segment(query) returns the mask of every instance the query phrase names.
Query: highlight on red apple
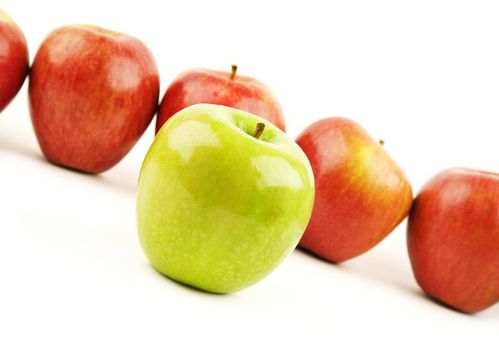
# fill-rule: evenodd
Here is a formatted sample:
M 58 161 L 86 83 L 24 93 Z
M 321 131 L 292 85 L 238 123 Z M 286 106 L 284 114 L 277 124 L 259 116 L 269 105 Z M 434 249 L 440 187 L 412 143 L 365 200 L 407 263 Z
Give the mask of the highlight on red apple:
M 335 117 L 320 120 L 306 128 L 296 140 L 310 160 L 314 172 L 316 187 L 315 204 L 310 222 L 300 242 L 300 246 L 331 262 L 341 262 L 359 255 L 375 246 L 393 230 L 407 215 L 412 202 L 412 192 L 410 184 L 400 168 L 385 151 L 381 142 L 376 142 L 357 122 L 344 118 Z
M 21 30 L 17 25 L 4 11 L 0 10 L 0 112 L 6 107 L 17 94 L 23 84 L 28 72 L 29 66 L 29 58 L 27 45 L 25 37 Z
M 499 174 L 469 169 L 450 169 L 440 173 L 427 182 L 416 197 L 409 216 L 407 235 L 408 250 L 415 278 L 422 289 L 430 296 L 460 311 L 471 313 L 486 309 L 499 301 Z
M 191 69 L 179 75 L 168 88 L 162 100 L 156 121 L 156 133 L 167 120 L 177 112 L 191 105 L 205 103 L 222 105 L 246 111 L 269 121 L 285 132 L 285 122 L 282 109 L 277 99 L 269 88 L 264 84 L 256 79 L 238 74 L 236 65 L 232 65 L 232 70 L 227 72 L 204 69 Z
M 71 25 L 56 29 L 45 38 L 37 53 L 32 66 L 29 84 L 29 100 L 32 123 L 41 149 L 48 160 L 55 164 L 89 173 L 99 173 L 109 169 L 121 160 L 135 144 L 150 123 L 157 108 L 159 93 L 159 74 L 153 55 L 141 41 L 128 35 L 89 25 Z

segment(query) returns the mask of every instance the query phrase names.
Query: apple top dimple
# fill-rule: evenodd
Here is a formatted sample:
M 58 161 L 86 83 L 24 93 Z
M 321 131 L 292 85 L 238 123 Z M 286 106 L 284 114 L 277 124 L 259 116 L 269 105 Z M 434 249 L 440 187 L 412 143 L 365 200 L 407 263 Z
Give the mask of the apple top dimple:
M 229 107 L 205 103 L 202 103 L 189 106 L 176 114 L 171 119 L 185 115 L 198 115 L 205 114 L 210 111 L 213 111 L 213 117 L 229 122 L 229 125 L 237 132 L 241 133 L 255 141 L 259 142 L 263 142 L 271 144 L 278 144 L 281 140 L 280 136 L 283 132 L 266 120 L 263 119 L 248 112 L 246 112 Z M 253 136 L 257 124 L 257 120 L 266 125 L 261 135 L 258 139 Z M 220 113 L 222 109 L 226 113 Z
M 177 80 L 188 77 L 203 76 L 212 77 L 218 79 L 229 81 L 242 87 L 247 86 L 252 86 L 266 91 L 270 95 L 274 95 L 271 89 L 267 85 L 260 81 L 252 77 L 241 75 L 238 73 L 232 77 L 232 72 L 224 71 L 220 71 L 202 68 L 195 68 L 184 72 L 178 75 L 175 80 Z
M 170 136 L 169 148 L 176 150 L 180 150 L 179 155 L 185 161 L 190 159 L 198 146 L 215 147 L 220 146 L 218 131 L 203 122 L 205 118 L 215 119 L 226 125 L 226 130 L 242 135 L 241 142 L 260 144 L 261 147 L 270 148 L 277 152 L 283 152 L 298 158 L 304 169 L 310 182 L 308 186 L 314 186 L 314 177 L 308 159 L 299 146 L 281 130 L 269 122 L 251 113 L 220 105 L 206 104 L 196 104 L 185 108 L 171 117 L 155 138 L 159 140 L 161 134 L 167 132 L 174 132 Z M 288 179 L 296 188 L 304 186 L 300 176 Z M 266 125 L 259 139 L 254 137 L 255 130 L 260 123 Z M 273 186 L 283 179 L 271 178 L 265 179 L 266 186 Z M 288 168 L 284 163 L 273 164 L 275 168 Z M 255 165 L 258 169 L 262 163 L 268 164 L 267 160 L 261 162 L 257 160 Z M 195 140 L 187 135 L 196 135 Z
M 156 68 L 152 55 L 149 64 L 137 63 L 136 57 L 142 55 L 148 56 L 148 50 L 140 41 L 127 35 L 90 25 L 73 25 L 59 28 L 50 33 L 38 53 L 44 52 L 48 56 L 51 63 L 58 66 L 81 65 L 85 66 L 87 70 L 93 70 L 97 76 L 105 78 L 107 84 L 115 90 L 130 90 L 137 89 L 141 84 L 146 76 L 153 75 Z M 105 54 L 98 54 L 99 51 Z M 105 74 L 100 73 L 105 70 Z
M 177 163 L 187 167 L 193 166 L 203 168 L 207 166 L 213 168 L 214 175 L 227 163 L 237 163 L 241 165 L 240 172 L 252 172 L 259 190 L 265 191 L 269 188 L 285 188 L 294 192 L 309 188 L 315 188 L 314 176 L 308 159 L 298 145 L 282 131 L 272 124 L 257 116 L 249 113 L 225 106 L 209 104 L 197 104 L 186 108 L 172 116 L 159 131 L 143 164 L 151 163 L 151 154 L 156 154 L 156 162 L 166 169 L 169 168 L 167 159 L 176 159 Z M 262 133 L 263 140 L 254 136 Z
M 55 64 L 61 64 L 68 59 L 77 53 L 79 56 L 83 53 L 89 54 L 96 50 L 100 41 L 114 41 L 128 38 L 133 40 L 133 38 L 124 34 L 91 25 L 78 24 L 74 25 L 64 26 L 56 29 L 49 34 L 42 44 L 42 47 L 47 47 L 50 61 Z M 50 41 L 50 45 L 46 44 Z

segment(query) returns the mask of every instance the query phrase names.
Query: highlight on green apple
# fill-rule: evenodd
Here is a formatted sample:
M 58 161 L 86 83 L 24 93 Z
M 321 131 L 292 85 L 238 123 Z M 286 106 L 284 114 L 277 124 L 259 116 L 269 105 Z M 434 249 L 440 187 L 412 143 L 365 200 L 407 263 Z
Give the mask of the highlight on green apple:
M 137 220 L 139 237 L 143 250 L 154 268 L 163 274 L 179 282 L 213 293 L 231 293 L 252 285 L 266 276 L 296 247 L 310 219 L 314 201 L 315 189 L 313 173 L 309 161 L 298 145 L 282 131 L 268 121 L 247 112 L 219 105 L 198 104 L 186 108 L 175 114 L 160 130 L 146 156 L 140 174 L 137 196 Z

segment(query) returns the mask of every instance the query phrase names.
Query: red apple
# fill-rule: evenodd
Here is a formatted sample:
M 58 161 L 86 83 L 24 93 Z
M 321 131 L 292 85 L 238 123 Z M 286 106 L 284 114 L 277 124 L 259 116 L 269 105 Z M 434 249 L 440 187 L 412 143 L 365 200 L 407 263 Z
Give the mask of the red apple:
M 26 40 L 21 30 L 6 13 L 0 10 L 0 112 L 6 107 L 19 91 L 27 75 L 29 66 L 28 51 Z
M 362 127 L 352 120 L 341 118 L 327 118 L 314 123 L 301 133 L 297 141 L 310 160 L 315 177 L 316 193 L 314 208 L 310 222 L 300 242 L 300 246 L 331 262 L 340 262 L 354 257 L 372 248 L 391 232 L 406 216 L 410 208 L 412 200 L 412 192 L 411 187 L 402 171 L 383 149 L 382 145 L 371 138 Z
M 231 73 L 204 69 L 191 69 L 178 76 L 168 88 L 161 103 L 156 122 L 156 134 L 161 127 L 172 115 L 188 106 L 200 103 L 208 103 L 222 105 L 246 111 L 268 120 L 285 132 L 285 125 L 283 113 L 279 103 L 268 87 L 256 79 L 236 74 L 237 66 L 233 65 Z
M 93 26 L 81 25 L 73 25 L 59 28 L 48 35 L 39 48 L 32 66 L 29 85 L 29 99 L 32 123 L 41 148 L 47 159 L 55 164 L 89 173 L 100 173 L 112 167 L 126 155 L 149 125 L 157 108 L 159 89 L 159 78 L 156 63 L 151 53 L 142 42 L 130 36 Z
M 480 311 L 499 301 L 499 174 L 466 169 L 452 169 L 440 173 L 425 184 L 416 198 L 409 217 L 407 240 L 409 254 L 415 278 L 423 290 L 431 296 L 456 309 L 469 313 Z

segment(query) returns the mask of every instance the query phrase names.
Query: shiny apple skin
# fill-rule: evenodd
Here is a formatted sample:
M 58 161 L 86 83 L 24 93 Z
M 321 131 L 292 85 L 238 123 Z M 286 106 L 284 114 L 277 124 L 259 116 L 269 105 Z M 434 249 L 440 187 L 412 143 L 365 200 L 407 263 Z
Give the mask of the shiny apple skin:
M 450 169 L 435 176 L 424 185 L 415 200 L 409 216 L 407 236 L 408 249 L 413 271 L 417 282 L 427 294 L 456 309 L 469 313 L 473 313 L 487 308 L 499 301 L 499 175 L 470 169 Z
M 191 69 L 178 76 L 168 88 L 162 100 L 156 121 L 156 133 L 167 120 L 177 112 L 191 105 L 205 103 L 222 105 L 249 112 L 269 121 L 285 132 L 285 122 L 283 113 L 279 102 L 268 87 L 256 79 L 236 74 L 234 78 L 230 78 L 232 73 L 205 69 Z
M 406 217 L 412 202 L 412 193 L 411 186 L 400 168 L 388 155 L 380 144 L 371 138 L 359 124 L 346 118 L 334 117 L 320 120 L 310 126 L 298 137 L 297 142 L 310 160 L 315 177 L 316 197 L 311 220 L 300 242 L 300 246 L 331 262 L 341 262 L 359 255 L 370 249 L 381 241 Z
M 29 69 L 29 55 L 26 40 L 21 30 L 11 18 L 4 12 L 0 9 L 0 112 L 5 108 L 16 95 L 22 86 Z
M 133 37 L 120 33 L 108 31 L 99 27 L 74 25 L 60 28 L 49 34 L 40 47 L 33 62 L 29 85 L 29 98 L 32 123 L 42 151 L 48 160 L 56 164 L 89 173 L 99 173 L 109 169 L 117 163 L 127 154 L 149 125 L 157 108 L 159 92 L 159 75 L 155 61 L 151 53 L 143 43 Z
M 272 124 L 250 113 L 219 105 L 199 104 L 185 108 L 169 120 L 157 135 L 147 154 L 142 167 L 137 190 L 137 226 L 142 247 L 152 265 L 163 274 L 178 281 L 212 293 L 232 293 L 248 287 L 268 275 L 296 246 L 307 225 L 312 210 L 314 195 L 313 173 L 307 157 L 291 138 Z M 266 126 L 258 139 L 253 136 L 259 122 Z

